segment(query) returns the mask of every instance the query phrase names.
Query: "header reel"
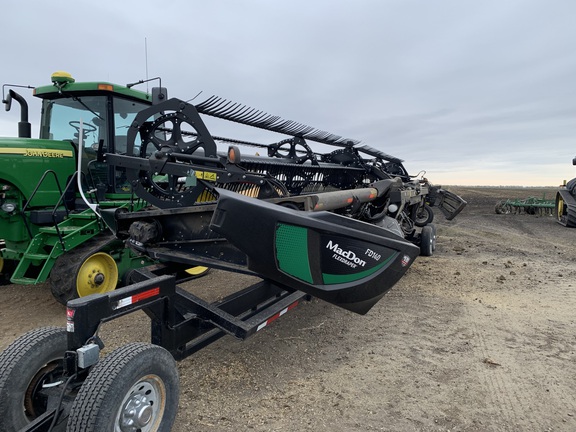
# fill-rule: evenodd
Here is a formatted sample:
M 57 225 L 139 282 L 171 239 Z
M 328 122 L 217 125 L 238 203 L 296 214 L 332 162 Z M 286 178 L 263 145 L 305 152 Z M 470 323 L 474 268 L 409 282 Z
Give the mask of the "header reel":
M 171 209 L 203 204 L 216 203 L 218 195 L 214 188 L 226 189 L 253 198 L 274 200 L 282 205 L 302 210 L 304 206 L 297 196 L 366 188 L 382 180 L 398 179 L 386 195 L 361 204 L 351 202 L 332 211 L 374 224 L 388 215 L 399 222 L 407 239 L 415 233 L 415 226 L 420 227 L 430 222 L 433 215 L 429 207 L 434 205 L 430 198 L 446 198 L 448 192 L 430 185 L 426 179 L 415 179 L 408 175 L 402 164 L 402 160 L 351 139 L 332 134 L 215 97 L 195 106 L 177 99 L 171 99 L 148 108 L 137 115 L 129 130 L 126 155 L 107 154 L 108 162 L 124 169 L 135 194 L 160 209 Z M 286 134 L 292 137 L 268 145 L 211 135 L 199 114 L 209 115 L 250 126 Z M 441 201 L 441 210 L 448 208 L 449 218 L 454 217 L 466 203 L 454 194 Z M 241 154 L 235 143 L 266 149 L 267 156 Z M 308 144 L 307 139 L 339 148 L 327 153 L 315 153 Z M 227 153 L 218 151 L 216 141 L 231 143 Z M 423 210 L 427 210 L 425 223 L 417 222 Z
M 277 198 L 305 193 L 329 191 L 362 187 L 380 179 L 391 178 L 386 173 L 365 163 L 354 146 L 357 141 L 344 138 L 297 123 L 280 119 L 236 104 L 228 107 L 229 102 L 212 98 L 196 107 L 177 99 L 172 99 L 144 110 L 138 114 L 129 130 L 126 156 L 108 154 L 108 160 L 114 165 L 123 167 L 136 195 L 160 208 L 177 208 L 217 200 L 211 191 L 215 186 L 257 198 Z M 292 137 L 270 145 L 265 145 L 212 136 L 198 113 L 211 115 L 252 126 L 293 135 Z M 228 154 L 219 153 L 215 140 L 251 145 L 267 149 L 268 156 L 241 156 L 238 148 L 231 147 Z M 307 139 L 344 148 L 326 154 L 318 155 L 307 145 Z

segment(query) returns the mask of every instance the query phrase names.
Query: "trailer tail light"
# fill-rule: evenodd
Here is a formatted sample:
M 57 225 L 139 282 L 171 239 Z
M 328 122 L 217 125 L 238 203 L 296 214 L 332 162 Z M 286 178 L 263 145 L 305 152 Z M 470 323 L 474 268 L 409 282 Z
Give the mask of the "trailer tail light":
M 67 331 L 72 333 L 75 331 L 74 322 L 75 309 L 67 308 Z
M 160 294 L 160 287 L 156 287 L 149 290 L 136 294 L 127 297 L 120 300 L 113 305 L 112 309 L 116 310 L 136 303 L 143 300 L 156 296 Z
M 299 302 L 297 301 L 296 301 L 284 309 L 274 315 L 263 322 L 257 327 L 256 331 L 259 331 L 289 311 L 297 306 Z

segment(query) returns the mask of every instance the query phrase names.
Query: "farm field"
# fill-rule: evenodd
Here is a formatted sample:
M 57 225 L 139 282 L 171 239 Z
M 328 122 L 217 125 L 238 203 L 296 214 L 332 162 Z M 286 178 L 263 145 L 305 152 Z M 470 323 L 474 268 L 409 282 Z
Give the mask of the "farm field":
M 454 221 L 447 221 L 437 212 L 438 244 L 433 257 L 419 257 L 405 276 L 366 316 L 359 316 L 317 300 L 302 304 L 250 339 L 241 342 L 227 336 L 179 364 L 181 389 L 179 412 L 173 432 L 266 431 L 494 431 L 576 431 L 576 230 L 559 226 L 551 216 L 519 214 L 496 215 L 494 203 L 505 198 L 554 197 L 554 189 L 459 187 L 446 187 L 468 201 L 468 205 Z M 65 308 L 52 299 L 48 284 L 39 286 L 0 285 L 0 350 L 25 331 L 44 325 L 66 325 Z M 149 322 L 142 313 L 105 324 L 101 333 L 107 351 L 130 341 L 146 340 Z M 216 298 L 248 278 L 213 270 L 208 276 L 185 284 L 186 289 Z

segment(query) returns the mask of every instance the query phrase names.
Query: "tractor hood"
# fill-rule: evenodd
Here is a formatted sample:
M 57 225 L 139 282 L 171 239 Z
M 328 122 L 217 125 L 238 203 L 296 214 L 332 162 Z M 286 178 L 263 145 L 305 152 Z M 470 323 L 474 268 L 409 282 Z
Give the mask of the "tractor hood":
M 42 176 L 48 169 L 56 173 L 61 187 L 65 187 L 69 174 L 74 172 L 76 164 L 76 150 L 71 142 L 36 139 L 14 138 L 0 138 L 0 155 L 2 155 L 2 164 L 3 168 L 0 174 L 0 182 L 14 186 L 22 193 L 24 199 L 28 199 Z M 48 175 L 40 187 L 31 205 L 36 206 L 52 205 L 61 197 L 53 176 Z

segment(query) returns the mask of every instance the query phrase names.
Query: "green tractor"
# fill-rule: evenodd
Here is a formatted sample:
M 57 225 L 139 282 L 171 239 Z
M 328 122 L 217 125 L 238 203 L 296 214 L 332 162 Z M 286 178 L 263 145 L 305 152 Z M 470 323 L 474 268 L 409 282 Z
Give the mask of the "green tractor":
M 555 212 L 558 223 L 567 227 L 576 227 L 576 178 L 573 178 L 561 187 L 557 192 L 555 204 Z M 572 161 L 574 166 L 576 164 L 576 157 Z
M 19 102 L 21 112 L 18 138 L 0 138 L 0 273 L 4 281 L 20 284 L 37 284 L 49 280 L 52 292 L 56 299 L 64 304 L 70 299 L 113 290 L 128 277 L 132 269 L 152 264 L 150 259 L 135 254 L 107 230 L 94 209 L 121 208 L 132 211 L 144 207 L 146 202 L 134 199 L 123 168 L 109 166 L 105 160 L 105 153 L 124 153 L 128 129 L 137 113 L 166 98 L 166 91 L 161 87 L 154 88 L 150 94 L 130 88 L 136 84 L 124 86 L 101 82 L 77 83 L 71 75 L 64 72 L 57 72 L 52 75 L 52 84 L 34 88 L 33 94 L 42 100 L 39 139 L 32 139 L 26 100 L 11 88 L 3 98 L 6 110 L 10 110 L 13 101 Z M 188 270 L 191 275 L 203 274 L 205 267 Z

